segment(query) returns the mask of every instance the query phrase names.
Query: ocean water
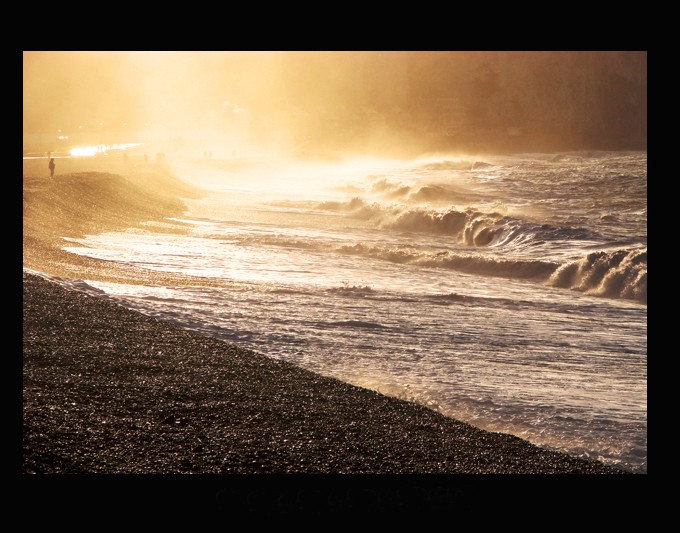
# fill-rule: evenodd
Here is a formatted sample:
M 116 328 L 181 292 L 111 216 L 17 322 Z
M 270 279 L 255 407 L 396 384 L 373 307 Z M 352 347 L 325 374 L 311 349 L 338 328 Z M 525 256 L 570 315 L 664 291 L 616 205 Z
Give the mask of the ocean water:
M 79 289 L 103 291 L 127 306 L 347 382 L 420 403 L 484 429 L 513 434 L 544 447 L 599 460 L 639 473 L 647 473 L 647 152 L 576 152 L 472 156 L 445 155 L 409 160 L 350 158 L 329 162 L 298 162 L 272 157 L 252 158 L 239 164 L 229 160 L 171 161 L 174 175 L 207 191 L 203 199 L 186 199 L 187 209 L 183 217 L 134 229 L 67 240 L 65 248 L 74 253 L 202 279 L 203 283 L 161 287 L 77 280 Z M 183 231 L 168 232 L 166 226 L 178 226 Z

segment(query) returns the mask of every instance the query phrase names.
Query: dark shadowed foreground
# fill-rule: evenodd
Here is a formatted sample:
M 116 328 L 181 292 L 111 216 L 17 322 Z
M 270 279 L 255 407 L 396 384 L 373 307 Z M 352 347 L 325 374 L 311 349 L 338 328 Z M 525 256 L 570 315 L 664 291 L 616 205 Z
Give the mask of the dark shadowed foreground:
M 544 450 L 513 436 L 487 432 L 446 417 L 424 407 L 340 382 L 214 339 L 207 338 L 129 310 L 104 299 L 70 291 L 39 277 L 24 273 L 23 331 L 24 353 L 23 465 L 25 473 L 462 473 L 617 473 L 606 465 Z

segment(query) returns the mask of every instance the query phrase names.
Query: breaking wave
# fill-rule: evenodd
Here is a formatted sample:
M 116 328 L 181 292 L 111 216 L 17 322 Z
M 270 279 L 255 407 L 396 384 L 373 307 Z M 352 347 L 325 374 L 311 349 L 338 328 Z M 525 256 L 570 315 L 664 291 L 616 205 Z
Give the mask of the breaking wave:
M 647 247 L 609 252 L 594 252 L 579 260 L 564 264 L 554 272 L 550 278 L 549 283 L 554 286 L 582 291 L 588 294 L 600 296 L 631 299 L 647 303 Z
M 441 252 L 421 251 L 415 248 L 403 248 L 387 247 L 358 243 L 351 245 L 345 245 L 338 248 L 338 252 L 351 255 L 359 255 L 365 257 L 387 261 L 399 264 L 407 264 L 435 268 L 441 268 L 473 274 L 519 279 L 546 280 L 560 266 L 553 262 L 533 260 L 502 259 L 478 255 L 462 254 L 446 251 Z
M 316 205 L 316 209 L 345 212 L 350 217 L 373 222 L 377 227 L 410 232 L 416 232 L 455 236 L 458 240 L 458 244 L 474 247 L 484 247 L 523 243 L 560 240 L 598 240 L 600 236 L 585 228 L 571 227 L 560 227 L 526 221 L 498 212 L 485 212 L 472 208 L 459 209 L 454 207 L 443 210 L 368 202 L 358 196 L 346 202 L 323 202 Z
M 611 252 L 594 252 L 579 260 L 562 264 L 551 261 L 533 260 L 505 259 L 477 254 L 461 254 L 447 251 L 435 253 L 413 249 L 389 248 L 363 244 L 344 245 L 338 250 L 342 253 L 354 254 L 401 264 L 408 264 L 426 267 L 441 268 L 472 274 L 544 282 L 552 286 L 580 291 L 596 296 L 629 299 L 643 303 L 647 303 L 647 249 L 620 250 Z
M 409 245 L 386 245 L 364 242 L 348 244 L 326 241 L 298 239 L 271 235 L 259 244 L 288 248 L 295 248 L 312 252 L 337 253 L 399 264 L 450 270 L 469 274 L 523 280 L 529 280 L 557 287 L 580 291 L 590 295 L 614 298 L 630 299 L 643 303 L 647 302 L 647 250 L 639 248 L 594 252 L 580 259 L 563 263 L 548 260 L 532 259 L 506 258 L 463 250 L 459 251 L 441 251 Z M 334 290 L 345 293 L 370 293 L 372 288 L 347 285 Z

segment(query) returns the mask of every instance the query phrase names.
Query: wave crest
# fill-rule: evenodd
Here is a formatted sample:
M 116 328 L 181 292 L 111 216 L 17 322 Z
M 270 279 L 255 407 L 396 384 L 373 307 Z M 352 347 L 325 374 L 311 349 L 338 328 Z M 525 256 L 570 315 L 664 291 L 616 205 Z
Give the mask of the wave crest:
M 404 231 L 451 235 L 457 237 L 462 245 L 483 247 L 503 243 L 521 236 L 520 228 L 522 224 L 520 221 L 496 212 L 486 213 L 470 208 L 463 210 L 452 208 L 445 211 L 382 204 L 375 202 L 369 203 L 357 196 L 346 202 L 324 202 L 317 205 L 318 209 L 347 212 L 353 218 L 372 221 L 379 227 Z
M 647 302 L 647 248 L 642 248 L 617 250 L 612 252 L 597 252 L 589 254 L 582 259 L 565 264 L 555 271 L 548 282 L 553 286 L 578 290 L 594 295 L 631 299 L 645 303 Z
M 399 264 L 408 264 L 433 268 L 440 268 L 473 274 L 516 279 L 532 279 L 538 281 L 545 281 L 559 266 L 554 262 L 535 260 L 500 259 L 477 255 L 461 255 L 450 252 L 441 252 L 435 253 L 413 249 L 390 248 L 357 243 L 338 247 L 337 252 L 349 255 L 357 255 Z

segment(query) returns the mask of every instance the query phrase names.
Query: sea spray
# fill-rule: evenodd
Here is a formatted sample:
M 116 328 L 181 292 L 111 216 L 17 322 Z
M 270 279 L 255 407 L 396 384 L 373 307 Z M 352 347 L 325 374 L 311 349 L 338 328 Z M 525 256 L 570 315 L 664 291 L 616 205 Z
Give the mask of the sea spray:
M 554 286 L 573 289 L 600 296 L 615 297 L 634 299 L 646 303 L 647 297 L 647 249 L 636 248 L 631 250 L 618 250 L 611 252 L 594 252 L 581 259 L 563 265 L 551 276 L 549 283 Z

